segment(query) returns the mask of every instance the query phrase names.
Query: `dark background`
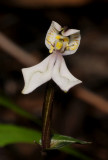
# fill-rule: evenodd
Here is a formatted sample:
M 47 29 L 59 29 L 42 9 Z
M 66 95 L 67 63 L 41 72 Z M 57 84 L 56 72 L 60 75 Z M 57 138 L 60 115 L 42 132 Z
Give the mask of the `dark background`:
M 90 145 L 83 146 L 79 145 L 72 145 L 72 147 L 95 160 L 108 160 L 108 16 L 107 1 L 88 0 L 88 1 L 81 0 L 77 1 L 57 1 L 53 2 L 47 1 L 22 1 L 10 1 L 0 1 L 0 33 L 7 37 L 34 58 L 36 58 L 38 63 L 50 54 L 44 43 L 46 33 L 50 25 L 52 20 L 56 21 L 63 26 L 66 25 L 70 28 L 79 29 L 82 37 L 80 46 L 77 52 L 73 55 L 65 57 L 66 62 L 69 69 L 74 76 L 83 81 L 83 83 L 77 87 L 72 88 L 67 94 L 63 93 L 58 87 L 56 89 L 54 106 L 53 111 L 53 127 L 58 133 L 94 142 Z M 4 41 L 4 48 L 1 43 L 2 40 L 0 36 L 0 93 L 11 99 L 15 103 L 36 116 L 41 120 L 41 114 L 44 95 L 46 84 L 43 85 L 29 95 L 22 95 L 21 91 L 24 85 L 23 77 L 21 71 L 22 67 L 32 66 L 32 61 L 30 64 L 28 59 L 22 62 L 17 58 L 15 50 L 15 56 L 12 56 L 8 51 L 9 47 Z M 31 160 L 40 159 L 40 149 L 37 145 L 21 144 L 16 144 L 10 145 L 0 149 L 0 160 L 17 160 L 21 159 Z M 1 104 L 0 109 L 0 123 L 5 123 L 14 124 L 34 128 L 39 128 L 34 123 L 5 108 Z M 49 154 L 49 159 L 65 160 L 70 159 L 79 159 L 59 151 L 55 151 Z M 92 94 L 91 97 L 88 92 Z

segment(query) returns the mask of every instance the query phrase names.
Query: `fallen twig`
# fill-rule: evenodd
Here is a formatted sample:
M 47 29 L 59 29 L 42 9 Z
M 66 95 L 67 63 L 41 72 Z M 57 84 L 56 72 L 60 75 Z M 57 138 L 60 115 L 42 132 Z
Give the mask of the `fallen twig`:
M 38 63 L 39 59 L 36 59 L 38 58 L 32 56 L 27 52 L 22 49 L 13 42 L 2 33 L 0 31 L 0 48 L 1 48 L 6 52 L 16 59 L 21 63 L 25 65 L 26 66 L 31 66 L 37 63 Z
M 90 104 L 96 108 L 97 109 L 103 112 L 108 113 L 108 101 L 101 97 L 102 96 L 97 95 L 86 89 L 82 87 L 78 87 L 80 86 L 76 87 L 75 88 L 73 91 L 74 95 L 78 98 Z

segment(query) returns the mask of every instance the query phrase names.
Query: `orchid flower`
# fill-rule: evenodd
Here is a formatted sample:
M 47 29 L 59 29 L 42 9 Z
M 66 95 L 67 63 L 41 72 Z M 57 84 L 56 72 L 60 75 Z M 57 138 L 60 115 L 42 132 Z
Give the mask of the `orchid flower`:
M 34 66 L 27 68 L 23 68 L 22 71 L 25 83 L 25 84 L 24 88 L 22 92 L 23 94 L 27 94 L 31 92 L 41 85 L 45 83 L 51 79 L 65 92 L 66 92 L 72 87 L 80 83 L 81 83 L 81 81 L 74 77 L 69 71 L 64 60 L 63 56 L 68 55 L 74 54 L 78 48 L 79 46 L 81 37 L 80 36 L 80 31 L 75 29 L 70 29 L 66 30 L 66 27 L 62 28 L 59 24 L 54 21 L 52 21 L 51 25 L 46 35 L 45 42 L 46 47 L 50 50 L 49 51 L 50 55 L 46 58 L 40 63 Z

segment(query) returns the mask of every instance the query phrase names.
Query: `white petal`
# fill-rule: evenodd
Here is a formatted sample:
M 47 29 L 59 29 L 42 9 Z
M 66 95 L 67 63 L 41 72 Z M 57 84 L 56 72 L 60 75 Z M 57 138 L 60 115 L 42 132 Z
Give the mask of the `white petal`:
M 76 33 L 80 32 L 80 30 L 72 29 L 68 29 L 68 30 L 64 32 L 63 30 L 62 35 L 64 36 L 69 36 Z
M 72 87 L 80 83 L 81 83 L 81 81 L 75 78 L 69 71 L 66 65 L 63 57 L 61 57 L 63 56 L 59 54 L 57 58 L 56 62 L 53 69 L 52 78 L 55 82 L 62 90 L 66 92 Z
M 78 31 L 74 33 L 73 31 L 73 34 L 70 35 L 69 47 L 68 45 L 64 53 L 63 54 L 63 55 L 67 55 L 74 54 L 78 48 L 80 44 L 80 38 L 81 40 L 80 31 L 79 30 L 75 30 Z M 67 33 L 67 35 L 68 35 L 68 34 Z
M 59 31 L 61 31 L 61 27 L 57 22 L 53 21 L 52 22 L 54 27 Z
M 49 49 L 51 49 L 51 46 L 54 46 L 55 38 L 56 36 L 59 32 L 61 30 L 61 26 L 57 23 L 56 22 L 52 21 L 51 25 L 46 35 L 45 42 L 46 47 Z
M 24 78 L 25 84 L 24 88 L 22 92 L 23 94 L 27 94 L 31 92 L 38 87 L 44 83 L 50 80 L 51 78 L 52 69 L 54 65 L 56 59 L 56 55 L 54 54 L 52 54 L 49 56 L 40 63 L 32 67 L 22 69 L 23 76 Z

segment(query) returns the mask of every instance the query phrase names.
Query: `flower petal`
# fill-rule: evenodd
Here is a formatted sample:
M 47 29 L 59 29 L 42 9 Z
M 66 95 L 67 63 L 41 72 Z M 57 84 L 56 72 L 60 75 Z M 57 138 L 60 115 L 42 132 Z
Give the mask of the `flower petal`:
M 80 31 L 79 30 L 75 30 L 71 29 L 67 31 L 66 30 L 65 35 L 69 35 L 68 36 L 70 35 L 70 39 L 69 44 L 66 48 L 65 53 L 64 51 L 63 55 L 67 55 L 74 54 L 78 48 L 80 43 L 81 36 L 80 35 Z
M 80 32 L 80 30 L 73 29 L 69 29 L 65 31 L 62 31 L 62 35 L 65 36 L 69 36 L 76 33 Z
M 61 31 L 61 27 L 57 22 L 53 21 L 52 20 L 53 26 L 54 26 L 56 30 L 60 32 Z
M 57 58 L 56 62 L 53 69 L 52 78 L 55 82 L 62 90 L 66 92 L 72 87 L 80 83 L 81 83 L 81 81 L 75 78 L 69 71 L 66 65 L 63 57 L 61 57 L 63 56 L 59 54 Z
M 54 46 L 55 39 L 56 35 L 60 32 L 58 31 L 61 31 L 61 26 L 57 23 L 54 21 L 52 21 L 51 25 L 46 35 L 45 42 L 46 47 L 49 49 L 51 49 L 51 46 Z
M 52 69 L 54 65 L 56 58 L 56 54 L 52 53 L 54 54 L 52 54 L 45 59 L 40 63 L 32 67 L 22 69 L 23 76 L 24 78 L 25 84 L 24 88 L 22 92 L 23 94 L 27 94 L 31 92 L 38 87 L 44 83 L 50 80 L 51 78 Z

